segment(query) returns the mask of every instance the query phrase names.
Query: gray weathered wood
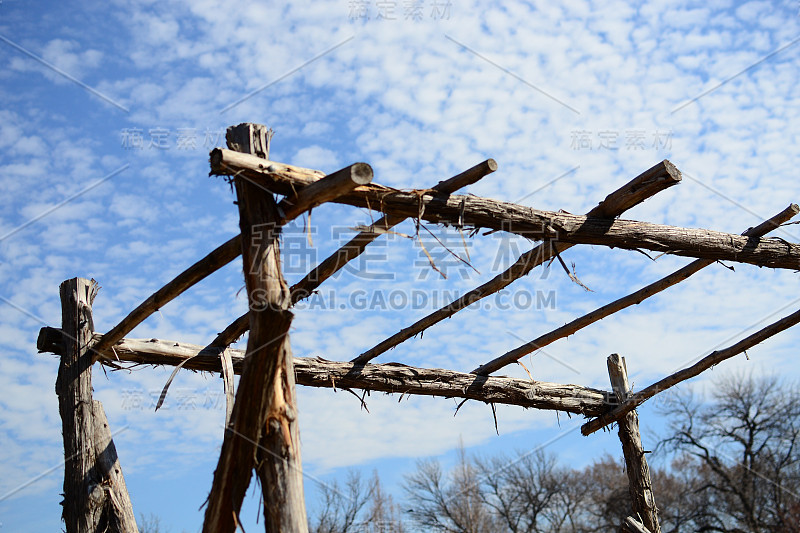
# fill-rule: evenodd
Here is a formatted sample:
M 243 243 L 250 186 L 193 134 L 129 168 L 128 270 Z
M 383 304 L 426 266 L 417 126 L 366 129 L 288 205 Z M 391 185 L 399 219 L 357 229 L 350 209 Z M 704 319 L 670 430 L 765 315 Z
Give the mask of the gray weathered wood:
M 294 358 L 294 366 L 297 384 L 311 387 L 358 389 L 389 393 L 471 399 L 488 403 L 515 405 L 527 408 L 560 411 L 588 416 L 598 416 L 609 406 L 609 392 L 576 385 L 567 385 L 496 376 L 487 377 L 448 370 L 417 368 L 396 363 L 359 365 L 348 362 L 335 362 L 317 358 Z M 114 352 L 108 351 L 100 361 L 128 362 L 140 365 L 163 365 L 176 366 L 185 362 L 183 368 L 189 370 L 221 372 L 219 350 L 170 340 L 148 339 L 123 339 L 114 346 Z M 41 328 L 38 345 L 40 350 L 58 353 L 63 349 L 61 340 L 62 334 L 57 328 Z M 241 373 L 245 350 L 228 349 L 235 374 Z M 99 340 L 101 334 L 95 334 L 95 339 Z
M 639 429 L 638 413 L 634 410 L 618 421 L 618 433 L 622 446 L 629 484 L 629 491 L 634 513 L 641 517 L 646 528 L 653 533 L 660 533 L 660 527 L 658 519 L 658 512 L 652 487 L 649 466 L 646 459 Z M 617 354 L 613 354 L 607 358 L 608 371 L 613 390 L 619 403 L 625 402 L 630 391 L 625 360 Z
M 96 460 L 96 471 L 103 482 L 93 488 L 92 493 L 100 494 L 96 492 L 99 488 L 103 492 L 101 496 L 109 512 L 114 514 L 109 516 L 108 531 L 116 531 L 128 533 L 138 533 L 133 509 L 124 479 L 121 466 L 112 437 L 108 421 L 101 402 L 94 399 L 93 406 L 94 433 Z M 103 527 L 99 526 L 97 531 L 101 531 Z
M 364 364 L 411 338 L 482 299 L 500 291 L 518 279 L 526 275 L 539 265 L 554 258 L 556 254 L 570 248 L 573 244 L 547 241 L 520 256 L 509 268 L 489 281 L 466 293 L 456 300 L 419 320 L 359 355 L 353 362 Z M 681 179 L 680 173 L 672 164 L 665 160 L 646 171 L 609 195 L 587 214 L 590 216 L 598 216 L 612 218 L 619 216 L 632 207 L 661 191 L 679 183 Z M 473 373 L 486 374 L 491 372 L 476 371 Z
M 633 250 L 642 249 L 704 259 L 734 261 L 775 268 L 800 269 L 800 244 L 788 242 L 782 239 L 747 237 L 712 230 L 685 228 L 635 221 L 543 211 L 520 205 L 473 196 L 444 195 L 429 191 L 402 191 L 373 183 L 340 197 L 335 202 L 379 210 L 386 214 L 420 218 L 429 222 L 456 225 L 462 224 L 516 233 L 528 238 L 576 244 L 592 244 Z M 244 176 L 277 193 L 291 194 L 293 189 L 307 185 L 319 179 L 319 172 L 280 164 L 222 149 L 214 149 L 211 154 L 211 173 Z
M 618 420 L 650 398 L 682 382 L 697 376 L 704 371 L 721 362 L 742 353 L 769 338 L 795 325 L 800 323 L 800 310 L 799 310 L 771 324 L 729 347 L 715 351 L 703 358 L 693 365 L 683 369 L 631 395 L 621 405 L 608 409 L 606 413 L 584 424 L 581 428 L 581 433 L 586 436 Z
M 254 155 L 263 159 L 269 159 L 270 145 L 274 133 L 272 129 L 260 124 L 250 123 L 241 123 L 241 124 L 227 128 L 226 135 L 226 140 L 229 148 L 238 152 Z
M 73 277 L 60 285 L 62 312 L 62 351 L 56 384 L 62 425 L 65 459 L 63 518 L 67 533 L 92 533 L 100 531 L 138 532 L 130 502 L 102 408 L 92 398 L 92 356 L 88 347 L 93 338 L 93 320 L 91 306 L 99 288 L 96 281 Z
M 511 350 L 474 370 L 474 374 L 487 375 L 500 369 L 560 339 L 565 338 L 588 326 L 625 308 L 635 305 L 656 294 L 687 279 L 692 275 L 715 262 L 711 260 L 698 259 L 659 280 L 623 297 L 590 312 L 531 341 Z M 796 204 L 791 204 L 784 210 L 753 228 L 746 230 L 742 235 L 750 237 L 760 237 L 768 233 L 797 215 L 800 209 Z

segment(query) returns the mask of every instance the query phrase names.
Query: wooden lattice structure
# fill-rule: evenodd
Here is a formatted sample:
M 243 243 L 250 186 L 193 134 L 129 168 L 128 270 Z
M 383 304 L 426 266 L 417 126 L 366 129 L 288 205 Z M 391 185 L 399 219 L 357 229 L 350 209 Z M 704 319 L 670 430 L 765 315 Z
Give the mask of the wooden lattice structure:
M 629 390 L 625 360 L 614 353 L 607 359 L 612 391 L 491 375 L 532 352 L 672 286 L 719 259 L 793 270 L 800 269 L 800 244 L 763 236 L 800 212 L 794 204 L 772 218 L 740 235 L 619 219 L 625 211 L 680 181 L 680 172 L 668 161 L 660 162 L 608 196 L 584 216 L 544 211 L 455 192 L 497 170 L 491 159 L 430 188 L 406 191 L 374 184 L 370 166 L 360 162 L 331 174 L 268 161 L 271 130 L 251 123 L 228 128 L 228 149 L 213 149 L 210 159 L 212 174 L 228 176 L 236 190 L 241 232 L 162 287 L 104 335 L 94 332 L 91 308 L 98 287 L 94 280 L 75 278 L 61 284 L 62 328 L 42 328 L 37 348 L 61 355 L 57 386 L 65 447 L 64 516 L 67 532 L 138 531 L 102 405 L 92 399 L 91 372 L 94 362 L 118 368 L 128 363 L 173 366 L 223 374 L 228 402 L 226 432 L 205 514 L 204 532 L 235 531 L 244 494 L 255 470 L 262 486 L 266 532 L 306 532 L 295 385 L 451 397 L 580 414 L 589 419 L 581 428 L 584 436 L 617 422 L 630 485 L 633 513 L 622 526 L 629 531 L 660 531 L 657 508 L 639 432 L 636 407 L 655 395 L 719 363 L 800 322 L 800 310 L 662 380 L 634 393 Z M 363 251 L 373 241 L 407 218 L 466 228 L 479 228 L 516 233 L 543 241 L 499 275 L 347 362 L 292 357 L 288 333 L 293 316 L 291 308 Z M 656 282 L 561 326 L 467 373 L 371 362 L 374 358 L 488 295 L 494 294 L 577 243 L 648 250 L 696 258 L 690 264 Z M 206 346 L 152 339 L 140 340 L 124 338 L 143 320 L 196 283 L 242 254 L 249 309 Z M 279 245 L 281 226 L 326 201 L 380 210 L 384 215 L 290 287 L 282 277 Z M 229 347 L 249 329 L 246 352 Z M 241 376 L 234 399 L 233 374 Z

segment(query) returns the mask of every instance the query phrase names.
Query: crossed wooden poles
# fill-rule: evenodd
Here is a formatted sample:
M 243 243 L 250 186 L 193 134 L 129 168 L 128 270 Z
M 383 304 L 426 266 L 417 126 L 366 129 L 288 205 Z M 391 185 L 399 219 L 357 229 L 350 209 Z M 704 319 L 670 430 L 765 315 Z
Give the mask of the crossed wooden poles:
M 106 334 L 94 333 L 90 308 L 98 287 L 93 281 L 75 279 L 62 283 L 62 328 L 42 328 L 37 347 L 62 355 L 57 384 L 65 447 L 64 517 L 67 531 L 93 531 L 102 526 L 115 531 L 136 531 L 136 525 L 101 404 L 91 399 L 91 368 L 94 361 L 117 368 L 125 363 L 161 365 L 223 373 L 228 401 L 225 436 L 205 514 L 204 532 L 234 532 L 247 486 L 254 471 L 262 487 L 266 531 L 306 531 L 295 384 L 460 398 L 581 414 L 591 419 L 581 428 L 585 436 L 617 421 L 629 478 L 634 515 L 622 525 L 629 531 L 659 532 L 658 513 L 641 442 L 635 408 L 648 399 L 800 322 L 800 310 L 640 391 L 630 392 L 624 358 L 614 354 L 608 358 L 612 391 L 490 375 L 526 355 L 677 284 L 718 259 L 778 268 L 800 270 L 800 245 L 764 236 L 800 212 L 794 203 L 770 219 L 740 235 L 619 219 L 627 210 L 681 180 L 680 172 L 668 161 L 661 162 L 613 192 L 584 216 L 544 211 L 456 192 L 498 169 L 492 158 L 428 189 L 400 190 L 372 183 L 372 168 L 360 162 L 331 174 L 268 161 L 271 130 L 248 122 L 228 129 L 228 149 L 215 149 L 210 154 L 211 173 L 230 177 L 236 190 L 241 232 L 160 288 Z M 346 362 L 293 357 L 289 342 L 292 307 L 365 250 L 370 243 L 407 218 L 454 226 L 507 231 L 542 241 L 499 275 Z M 633 250 L 649 250 L 696 258 L 693 262 L 664 278 L 501 355 L 468 373 L 370 362 L 377 357 L 481 299 L 494 294 L 576 244 L 597 244 Z M 205 347 L 170 341 L 125 339 L 126 335 L 158 309 L 241 254 L 250 308 Z M 385 214 L 290 287 L 284 279 L 280 266 L 280 232 L 284 224 L 326 201 L 379 210 Z M 249 330 L 246 351 L 230 349 L 230 345 Z M 234 399 L 233 373 L 242 374 Z

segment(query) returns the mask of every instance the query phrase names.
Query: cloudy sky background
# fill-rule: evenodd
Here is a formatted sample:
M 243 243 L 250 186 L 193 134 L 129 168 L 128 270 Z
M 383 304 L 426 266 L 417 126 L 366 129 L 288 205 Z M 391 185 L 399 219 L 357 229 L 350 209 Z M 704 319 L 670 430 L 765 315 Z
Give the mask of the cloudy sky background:
M 207 177 L 209 148 L 224 145 L 224 127 L 246 121 L 267 124 L 275 130 L 271 159 L 330 172 L 359 160 L 372 164 L 378 184 L 424 189 L 492 156 L 500 169 L 466 191 L 539 208 L 584 213 L 619 186 L 667 157 L 683 172 L 684 182 L 626 213 L 626 218 L 739 233 L 800 200 L 796 176 L 800 131 L 798 2 L 606 3 L 602 8 L 591 4 L 436 2 L 317 2 L 310 4 L 123 2 L 80 4 L 2 0 L 0 4 L 0 297 L 0 531 L 51 531 L 59 529 L 62 445 L 54 384 L 58 361 L 34 348 L 40 326 L 61 324 L 58 284 L 71 276 L 94 277 L 102 287 L 94 306 L 96 329 L 106 331 L 151 293 L 239 230 L 232 192 L 221 179 Z M 301 431 L 310 510 L 317 481 L 343 479 L 348 469 L 378 470 L 395 498 L 402 499 L 402 477 L 420 456 L 450 461 L 460 439 L 471 453 L 525 452 L 543 445 L 568 464 L 584 465 L 606 453 L 620 454 L 616 434 L 578 435 L 579 419 L 513 408 L 498 409 L 499 438 L 488 405 L 466 404 L 454 419 L 452 400 L 370 396 L 366 413 L 351 394 L 300 389 Z M 678 286 L 523 360 L 536 379 L 608 388 L 604 358 L 614 351 L 626 356 L 634 386 L 643 387 L 800 306 L 796 273 L 736 265 L 734 272 L 715 264 Z M 153 413 L 153 401 L 170 369 L 108 373 L 95 369 L 94 385 L 109 417 L 137 515 L 155 513 L 173 530 L 198 531 L 221 440 L 225 406 L 218 376 L 180 373 L 162 410 Z M 299 307 L 291 334 L 295 355 L 347 360 L 433 310 L 431 302 L 487 281 L 533 244 L 501 234 L 470 239 L 468 249 L 477 273 L 458 264 L 421 231 L 421 239 L 449 276 L 445 281 L 430 269 L 418 240 L 396 236 L 377 243 L 370 256 L 324 286 L 316 306 Z M 514 294 L 553 297 L 555 306 L 469 309 L 379 359 L 465 371 L 678 268 L 689 260 L 583 246 L 562 254 L 593 293 L 572 284 L 560 269 L 540 270 L 513 284 Z M 205 280 L 136 329 L 131 338 L 155 337 L 204 344 L 246 308 L 239 261 Z M 303 246 L 303 221 L 285 236 L 298 248 L 285 269 L 293 282 L 377 214 L 349 207 L 323 206 L 313 213 L 314 247 Z M 797 378 L 797 331 L 788 331 L 692 382 L 701 391 L 715 375 L 745 370 Z M 430 295 L 427 307 L 374 309 L 363 303 L 389 293 Z M 649 404 L 642 409 L 645 446 L 654 445 L 660 421 Z M 243 516 L 245 527 L 256 528 L 256 498 L 249 498 Z M 459 233 L 429 228 L 462 254 Z M 798 226 L 786 226 L 778 236 L 800 242 Z M 526 377 L 521 367 L 509 367 L 502 374 Z M 416 228 L 406 223 L 397 230 L 413 237 Z

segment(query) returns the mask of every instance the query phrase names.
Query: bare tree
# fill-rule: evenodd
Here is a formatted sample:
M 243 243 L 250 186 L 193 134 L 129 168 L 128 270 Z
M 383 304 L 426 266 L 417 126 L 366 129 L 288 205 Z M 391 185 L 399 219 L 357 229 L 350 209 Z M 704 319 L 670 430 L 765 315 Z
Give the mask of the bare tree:
M 541 532 L 556 533 L 570 530 L 570 515 L 577 509 L 581 497 L 579 493 L 570 489 L 571 473 L 569 469 L 558 466 L 556 458 L 540 450 L 533 453 L 520 454 L 518 458 L 510 459 L 504 455 L 482 460 L 478 459 L 475 463 L 482 480 L 485 502 L 508 530 L 514 533 L 537 533 Z
M 754 533 L 797 531 L 797 511 L 800 504 L 800 392 L 774 377 L 755 378 L 750 375 L 735 375 L 716 381 L 710 403 L 702 404 L 689 392 L 673 396 L 663 410 L 671 419 L 670 436 L 662 441 L 661 446 L 678 453 L 681 463 L 674 466 L 692 474 L 684 482 L 684 500 L 676 503 L 690 519 L 690 530 L 738 533 L 746 531 Z
M 409 512 L 415 524 L 424 530 L 441 531 L 452 533 L 491 533 L 502 530 L 487 504 L 481 481 L 476 467 L 467 457 L 462 445 L 459 451 L 459 460 L 455 467 L 448 475 L 444 474 L 438 461 L 429 460 L 418 462 L 416 471 L 406 476 L 405 487 L 408 499 L 412 508 Z
M 358 523 L 359 515 L 373 495 L 374 491 L 373 484 L 363 482 L 359 473 L 355 471 L 350 471 L 344 487 L 340 487 L 336 481 L 321 486 L 323 506 L 321 511 L 317 514 L 309 528 L 311 533 L 351 533 L 363 531 Z
M 381 485 L 377 471 L 373 475 L 372 485 L 373 489 L 369 512 L 363 531 L 366 533 L 405 533 L 405 527 L 398 506 L 395 504 L 391 495 L 384 492 Z
M 377 471 L 373 473 L 373 477 L 367 482 L 363 482 L 360 474 L 353 470 L 348 473 L 348 478 L 343 488 L 336 482 L 321 486 L 323 509 L 310 521 L 312 525 L 309 529 L 311 533 L 405 533 L 404 525 L 398 508 L 391 496 L 383 491 Z

